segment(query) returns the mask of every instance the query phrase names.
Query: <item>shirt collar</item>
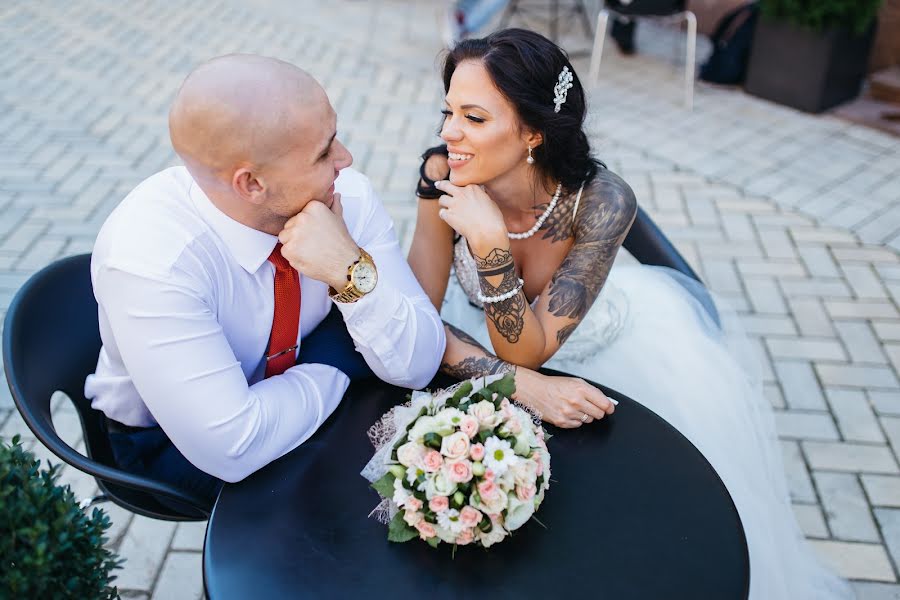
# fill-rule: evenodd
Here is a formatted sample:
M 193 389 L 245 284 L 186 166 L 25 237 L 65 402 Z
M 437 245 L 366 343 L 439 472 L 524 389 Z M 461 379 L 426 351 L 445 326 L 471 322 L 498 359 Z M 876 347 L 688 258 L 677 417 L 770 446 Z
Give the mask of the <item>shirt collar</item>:
M 195 181 L 191 181 L 190 198 L 201 217 L 216 233 L 238 263 L 251 274 L 255 274 L 262 264 L 266 262 L 278 241 L 276 236 L 249 227 L 231 218 L 215 206 Z

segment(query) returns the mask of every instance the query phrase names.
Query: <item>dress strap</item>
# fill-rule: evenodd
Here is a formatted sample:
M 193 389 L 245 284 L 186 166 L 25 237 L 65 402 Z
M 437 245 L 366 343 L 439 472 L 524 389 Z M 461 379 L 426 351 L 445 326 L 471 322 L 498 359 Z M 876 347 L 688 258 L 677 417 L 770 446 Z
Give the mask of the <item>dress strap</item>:
M 574 225 L 581 198 L 585 184 L 585 182 L 583 182 L 577 194 L 574 206 L 573 213 L 573 227 Z

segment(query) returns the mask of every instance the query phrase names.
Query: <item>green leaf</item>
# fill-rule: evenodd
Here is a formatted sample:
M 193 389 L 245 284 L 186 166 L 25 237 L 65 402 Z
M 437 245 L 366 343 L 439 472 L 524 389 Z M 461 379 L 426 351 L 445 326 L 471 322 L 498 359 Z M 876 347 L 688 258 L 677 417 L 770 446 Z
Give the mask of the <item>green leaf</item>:
M 377 491 L 383 498 L 392 498 L 394 494 L 394 482 L 396 478 L 392 473 L 388 472 L 381 478 L 371 484 L 371 487 Z
M 433 536 L 425 541 L 433 548 L 437 548 L 440 542 L 440 540 L 437 536 Z
M 391 521 L 389 525 L 388 536 L 388 542 L 404 543 L 418 537 L 417 531 L 406 523 L 403 519 L 403 512 L 398 512 Z
M 440 451 L 442 443 L 442 436 L 435 432 L 429 432 L 424 435 L 423 440 L 424 445 L 435 450 Z
M 488 388 L 506 398 L 511 398 L 514 394 L 516 390 L 514 373 L 508 371 L 502 378 L 490 384 Z
M 464 381 L 460 386 L 451 398 L 456 402 L 458 402 L 469 395 L 472 392 L 473 388 L 471 381 Z

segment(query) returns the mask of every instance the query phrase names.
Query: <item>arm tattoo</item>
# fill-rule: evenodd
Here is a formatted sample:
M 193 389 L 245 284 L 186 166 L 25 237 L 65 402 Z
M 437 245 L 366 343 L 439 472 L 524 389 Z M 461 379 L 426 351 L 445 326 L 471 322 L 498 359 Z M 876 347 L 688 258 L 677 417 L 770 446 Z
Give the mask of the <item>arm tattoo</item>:
M 575 207 L 575 199 L 577 192 L 568 194 L 560 200 L 556 208 L 548 217 L 540 229 L 543 232 L 542 239 L 547 240 L 549 239 L 551 243 L 568 240 L 574 236 L 574 230 L 572 213 Z M 536 211 L 544 212 L 549 205 L 549 202 L 535 207 Z
M 473 252 L 472 254 L 478 270 L 489 270 L 504 266 L 513 261 L 512 255 L 510 251 L 499 248 L 495 248 L 484 258 L 478 256 Z
M 443 321 L 444 324 L 448 331 L 461 341 L 473 346 L 483 351 L 487 352 L 486 350 L 476 339 L 460 329 L 449 323 Z
M 574 331 L 578 325 L 575 323 L 571 323 L 561 328 L 557 333 L 557 341 L 561 347 Z
M 602 169 L 582 197 L 583 205 L 579 212 L 575 226 L 575 243 L 559 269 L 551 279 L 549 311 L 556 316 L 565 317 L 579 321 L 585 316 L 595 300 L 607 278 L 617 252 L 629 230 L 636 214 L 637 204 L 632 191 L 619 177 Z M 572 323 L 556 333 L 561 344 L 572 332 L 578 323 Z
M 517 294 L 507 300 L 491 303 L 484 303 L 484 312 L 487 318 L 492 322 L 499 333 L 510 343 L 517 343 L 524 327 L 527 305 L 523 291 L 521 290 Z M 518 277 L 514 269 L 505 272 L 499 285 L 495 287 L 479 271 L 479 281 L 483 295 L 488 296 L 497 296 L 513 291 L 518 285 Z
M 470 356 L 453 365 L 445 362 L 441 363 L 441 371 L 450 375 L 460 380 L 513 371 L 516 371 L 514 366 L 493 356 L 477 357 Z
M 515 371 L 515 366 L 492 355 L 476 340 L 468 334 L 451 324 L 444 322 L 446 329 L 459 340 L 480 350 L 483 356 L 470 356 L 455 364 L 450 364 L 446 362 L 442 362 L 440 367 L 441 371 L 461 380 L 510 371 Z

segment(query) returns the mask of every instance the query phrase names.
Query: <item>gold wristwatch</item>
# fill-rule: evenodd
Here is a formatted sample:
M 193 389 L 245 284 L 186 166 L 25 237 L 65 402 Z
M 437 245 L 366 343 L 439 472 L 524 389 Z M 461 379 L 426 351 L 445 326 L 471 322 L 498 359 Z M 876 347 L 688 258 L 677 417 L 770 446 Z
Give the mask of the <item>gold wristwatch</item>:
M 329 295 L 333 300 L 343 303 L 350 303 L 355 302 L 373 290 L 377 284 L 378 276 L 375 264 L 371 256 L 363 249 L 359 247 L 360 258 L 348 267 L 347 278 L 348 282 L 345 289 L 338 291 L 329 286 Z

